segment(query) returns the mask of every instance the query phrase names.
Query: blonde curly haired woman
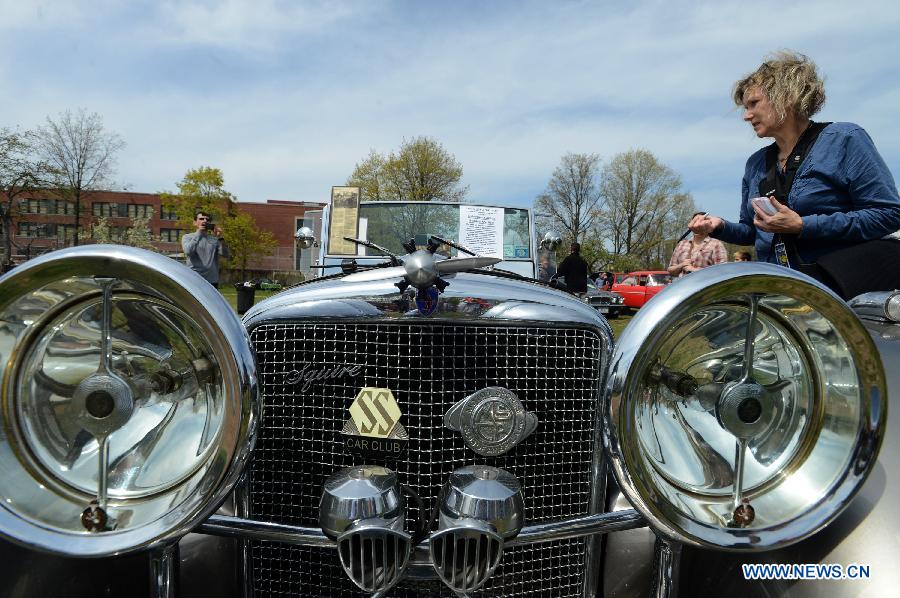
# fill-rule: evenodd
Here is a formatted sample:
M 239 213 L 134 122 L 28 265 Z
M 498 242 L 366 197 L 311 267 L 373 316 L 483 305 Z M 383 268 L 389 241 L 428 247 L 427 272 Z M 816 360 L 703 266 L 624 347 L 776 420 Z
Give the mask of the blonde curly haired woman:
M 755 245 L 757 260 L 779 263 L 805 272 L 834 287 L 834 273 L 823 270 L 819 261 L 829 254 L 871 240 L 880 239 L 900 229 L 900 198 L 892 175 L 865 130 L 853 123 L 814 123 L 811 119 L 825 103 L 824 83 L 815 64 L 803 54 L 780 51 L 735 84 L 732 96 L 735 103 L 743 108 L 743 117 L 759 138 L 772 137 L 774 143 L 753 153 L 747 162 L 742 184 L 742 200 L 739 223 L 728 222 L 716 216 L 695 216 L 689 225 L 692 230 L 738 245 Z

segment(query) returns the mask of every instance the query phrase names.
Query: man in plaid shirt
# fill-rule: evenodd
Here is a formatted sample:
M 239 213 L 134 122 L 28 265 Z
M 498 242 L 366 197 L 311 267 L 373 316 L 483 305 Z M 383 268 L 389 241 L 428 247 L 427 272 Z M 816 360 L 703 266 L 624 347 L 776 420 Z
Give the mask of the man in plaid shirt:
M 723 243 L 704 234 L 694 233 L 691 239 L 685 239 L 677 244 L 674 251 L 667 271 L 673 276 L 682 276 L 690 272 L 719 263 L 727 262 L 727 254 Z M 698 212 L 695 216 L 705 212 Z

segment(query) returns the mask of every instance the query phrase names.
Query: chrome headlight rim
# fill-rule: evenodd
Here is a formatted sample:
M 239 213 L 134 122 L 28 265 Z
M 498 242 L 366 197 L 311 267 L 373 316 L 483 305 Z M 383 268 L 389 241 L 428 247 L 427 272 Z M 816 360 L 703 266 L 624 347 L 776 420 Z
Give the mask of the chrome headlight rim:
M 254 357 L 247 333 L 221 294 L 197 274 L 174 260 L 155 253 L 123 246 L 89 245 L 52 252 L 31 260 L 0 278 L 4 291 L 0 300 L 0 324 L 4 323 L 20 301 L 33 292 L 100 276 L 128 282 L 121 292 L 169 303 L 181 309 L 196 321 L 217 360 L 222 387 L 226 390 L 220 431 L 222 435 L 202 467 L 168 489 L 146 500 L 160 499 L 167 492 L 173 493 L 172 508 L 135 527 L 99 532 L 58 528 L 35 519 L 9 499 L 0 504 L 0 532 L 13 541 L 32 549 L 71 556 L 108 556 L 143 550 L 175 540 L 188 532 L 217 509 L 239 478 L 248 459 L 255 439 L 260 407 Z M 16 324 L 21 328 L 4 360 L 8 364 L 0 385 L 0 404 L 3 416 L 13 434 L 0 445 L 0 456 L 10 466 L 18 467 L 17 475 L 35 465 L 37 459 L 22 436 L 15 396 L 22 361 L 40 337 L 44 326 L 68 307 L 92 301 L 92 296 L 73 292 L 48 313 Z M 74 504 L 83 500 L 83 494 L 38 466 L 35 471 L 27 473 L 33 482 L 48 492 L 58 492 L 58 500 Z M 187 496 L 179 496 L 179 488 L 189 483 L 195 489 Z M 110 498 L 110 505 L 125 503 L 130 499 Z
M 871 337 L 849 307 L 837 295 L 807 276 L 775 265 L 759 264 L 727 264 L 704 269 L 670 285 L 639 311 L 617 343 L 607 382 L 608 400 L 604 408 L 603 427 L 604 440 L 617 480 L 628 498 L 658 533 L 670 539 L 695 546 L 736 551 L 751 551 L 786 546 L 807 537 L 822 528 L 842 511 L 859 489 L 874 466 L 885 428 L 887 404 L 886 379 L 880 360 L 870 358 L 878 353 Z M 867 390 L 869 397 L 861 397 L 857 439 L 845 471 L 836 478 L 827 496 L 817 498 L 805 512 L 768 527 L 725 529 L 692 519 L 673 507 L 633 469 L 636 448 L 627 440 L 634 422 L 627 422 L 627 393 L 634 392 L 640 382 L 638 372 L 644 372 L 653 350 L 672 326 L 693 312 L 727 296 L 747 294 L 747 290 L 784 295 L 804 301 L 832 322 L 838 322 L 853 356 L 860 387 Z

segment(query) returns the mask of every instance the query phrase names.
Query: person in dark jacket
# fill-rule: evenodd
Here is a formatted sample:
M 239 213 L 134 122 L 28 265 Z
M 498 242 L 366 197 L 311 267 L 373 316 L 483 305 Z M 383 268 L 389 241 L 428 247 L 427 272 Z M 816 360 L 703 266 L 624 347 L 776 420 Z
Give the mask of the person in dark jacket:
M 587 263 L 580 255 L 580 244 L 576 242 L 572 242 L 570 249 L 570 253 L 561 263 L 557 269 L 556 277 L 562 276 L 565 277 L 566 285 L 569 291 L 577 295 L 582 295 L 586 293 L 587 289 L 587 280 L 589 272 L 589 268 Z

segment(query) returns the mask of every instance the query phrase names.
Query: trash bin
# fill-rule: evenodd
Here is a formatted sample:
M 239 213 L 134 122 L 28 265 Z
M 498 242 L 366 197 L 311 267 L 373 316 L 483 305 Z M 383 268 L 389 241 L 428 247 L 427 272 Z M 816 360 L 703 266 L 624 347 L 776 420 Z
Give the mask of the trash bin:
M 237 314 L 242 315 L 253 306 L 255 299 L 255 286 L 252 282 L 234 283 L 237 293 Z

